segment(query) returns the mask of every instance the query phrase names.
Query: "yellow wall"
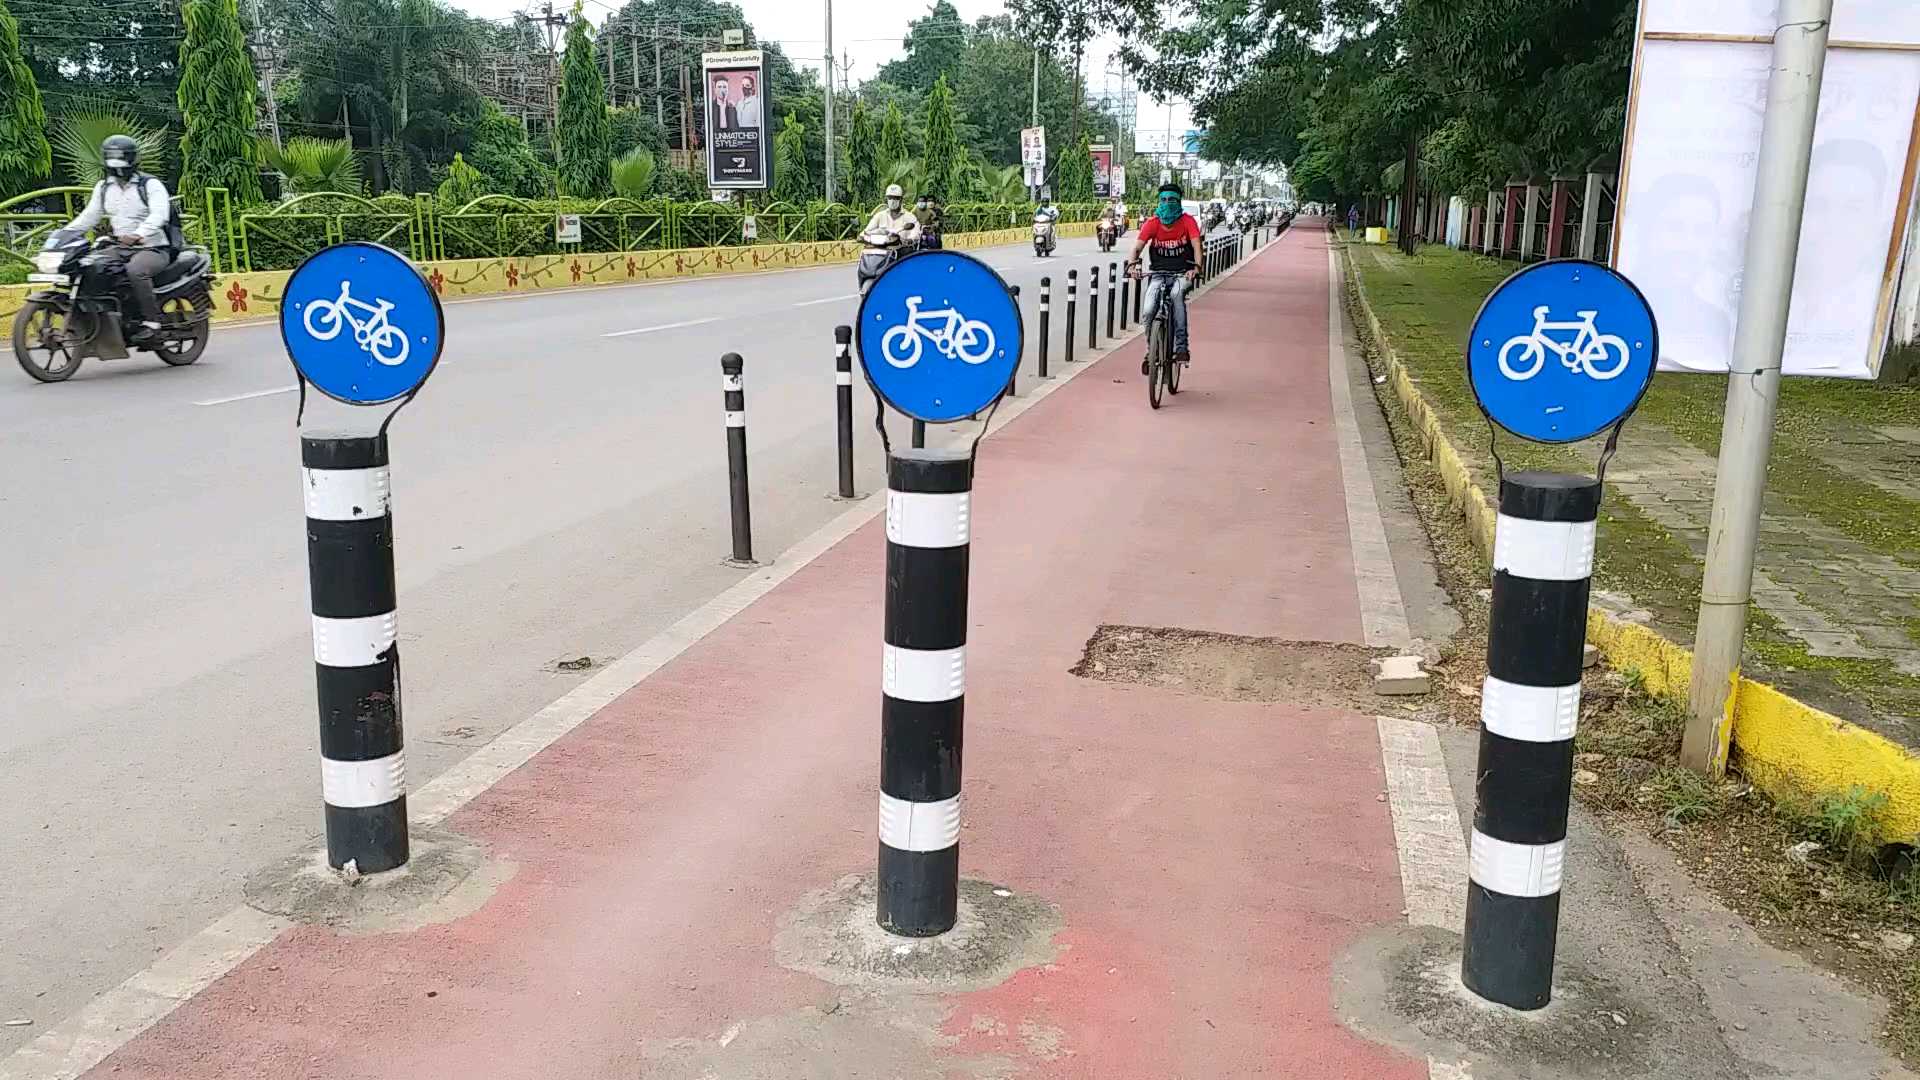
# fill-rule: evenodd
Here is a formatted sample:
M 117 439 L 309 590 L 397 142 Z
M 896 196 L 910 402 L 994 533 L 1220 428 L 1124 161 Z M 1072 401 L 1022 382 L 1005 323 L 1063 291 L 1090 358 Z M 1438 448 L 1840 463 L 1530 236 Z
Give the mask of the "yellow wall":
M 662 280 L 722 274 L 739 274 L 848 263 L 859 256 L 859 241 L 832 241 L 733 247 L 437 261 L 419 264 L 442 297 L 474 296 Z M 276 316 L 289 270 L 218 274 L 213 315 L 219 322 Z M 1026 242 L 1031 233 L 1026 227 L 946 236 L 947 248 L 964 250 Z M 38 286 L 0 286 L 0 318 L 9 318 Z M 1060 225 L 1061 236 L 1091 236 L 1091 223 Z

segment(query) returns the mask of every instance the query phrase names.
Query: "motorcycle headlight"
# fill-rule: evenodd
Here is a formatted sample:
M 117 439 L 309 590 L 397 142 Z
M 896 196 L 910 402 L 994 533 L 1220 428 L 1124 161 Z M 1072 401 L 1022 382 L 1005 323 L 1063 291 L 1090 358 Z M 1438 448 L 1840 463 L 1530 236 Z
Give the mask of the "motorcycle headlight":
M 43 251 L 36 254 L 35 259 L 35 265 L 38 272 L 48 274 L 54 274 L 59 272 L 65 260 L 64 252 L 54 251 Z

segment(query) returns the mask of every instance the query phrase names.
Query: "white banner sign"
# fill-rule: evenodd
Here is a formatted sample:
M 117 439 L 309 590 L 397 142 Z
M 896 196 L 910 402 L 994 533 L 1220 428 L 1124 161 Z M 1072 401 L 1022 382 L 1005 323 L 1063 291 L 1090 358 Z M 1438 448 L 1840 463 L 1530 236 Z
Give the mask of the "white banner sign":
M 1111 194 L 1115 197 L 1124 197 L 1127 193 L 1127 174 L 1124 166 L 1114 165 L 1111 170 Z
M 555 220 L 555 237 L 556 243 L 569 244 L 577 244 L 582 242 L 582 230 L 580 214 L 557 214 Z
M 1659 319 L 1662 370 L 1730 371 L 1771 57 L 1773 0 L 1744 0 L 1707 4 L 1686 0 L 1643 0 L 1614 242 L 1614 265 L 1643 289 Z M 1920 108 L 1920 52 L 1850 46 L 1828 49 L 1784 359 L 1785 374 L 1872 378 L 1884 355 L 1907 230 L 1914 161 L 1912 135 Z M 1838 0 L 1833 40 L 1898 42 L 1920 40 L 1920 3 Z

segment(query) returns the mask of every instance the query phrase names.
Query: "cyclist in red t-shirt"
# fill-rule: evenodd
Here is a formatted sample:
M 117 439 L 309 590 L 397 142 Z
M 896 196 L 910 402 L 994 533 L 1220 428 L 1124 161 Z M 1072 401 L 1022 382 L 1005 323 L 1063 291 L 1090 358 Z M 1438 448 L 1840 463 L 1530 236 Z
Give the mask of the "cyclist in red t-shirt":
M 1156 212 L 1143 218 L 1132 253 L 1127 263 L 1130 274 L 1138 269 L 1142 250 L 1151 247 L 1148 270 L 1150 276 L 1139 316 L 1143 326 L 1151 322 L 1163 297 L 1171 306 L 1173 361 L 1184 364 L 1190 362 L 1186 294 L 1197 277 L 1201 257 L 1204 232 L 1197 221 L 1183 210 L 1183 191 L 1178 184 L 1169 182 L 1160 185 Z

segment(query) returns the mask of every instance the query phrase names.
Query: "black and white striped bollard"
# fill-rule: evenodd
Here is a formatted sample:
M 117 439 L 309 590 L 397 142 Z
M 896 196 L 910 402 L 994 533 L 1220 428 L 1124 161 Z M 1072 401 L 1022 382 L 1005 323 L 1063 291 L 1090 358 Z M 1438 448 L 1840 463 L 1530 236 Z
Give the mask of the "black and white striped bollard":
M 1071 364 L 1074 359 L 1075 336 L 1077 331 L 1075 324 L 1077 300 L 1077 270 L 1069 270 L 1067 276 L 1067 299 L 1064 341 L 1064 363 Z
M 728 460 L 732 549 L 730 564 L 740 566 L 754 566 L 751 543 L 750 497 L 743 386 L 743 360 L 738 353 L 726 353 L 721 359 Z
M 1044 275 L 1040 280 L 1039 325 L 1039 337 L 1037 359 L 1037 376 L 1042 379 L 1049 378 L 1048 359 L 1050 319 L 1050 304 L 1051 286 L 1050 277 Z
M 1116 293 L 1119 282 L 1118 263 L 1110 261 L 1108 268 L 1107 290 L 1106 297 L 1106 336 L 1111 340 L 1115 335 L 1116 301 Z
M 1087 331 L 1088 351 L 1090 356 L 1097 347 L 1100 299 L 1100 268 L 1096 265 L 1090 269 L 1089 295 L 1089 321 Z
M 1133 276 L 1131 285 L 1133 318 L 1138 323 L 1141 319 L 1141 308 L 1144 274 Z
M 1010 376 L 1007 391 L 1008 396 L 1018 396 L 1018 374 L 1020 361 L 1024 360 L 1024 356 L 1016 359 L 1013 372 Z M 1019 305 L 1020 293 L 1020 285 L 1014 284 L 1007 287 L 1017 310 Z
M 953 929 L 957 915 L 963 720 L 965 683 L 972 462 L 967 451 L 907 450 L 889 455 L 877 906 L 877 922 L 885 932 L 923 938 Z
M 1465 917 L 1462 980 L 1482 998 L 1523 1011 L 1543 1008 L 1551 997 L 1587 612 L 1601 484 L 1593 478 L 1542 472 L 1516 472 L 1503 478 L 1496 529 L 1486 680 L 1483 688 L 1475 818 L 1470 847 L 1470 881 Z
M 838 493 L 842 499 L 855 498 L 854 478 L 851 349 L 852 327 L 844 325 L 835 326 L 835 372 L 837 425 Z
M 370 874 L 399 868 L 409 861 L 402 717 L 396 623 L 397 594 L 394 568 L 388 446 L 385 436 L 302 436 L 302 455 L 327 859 L 330 866 Z

